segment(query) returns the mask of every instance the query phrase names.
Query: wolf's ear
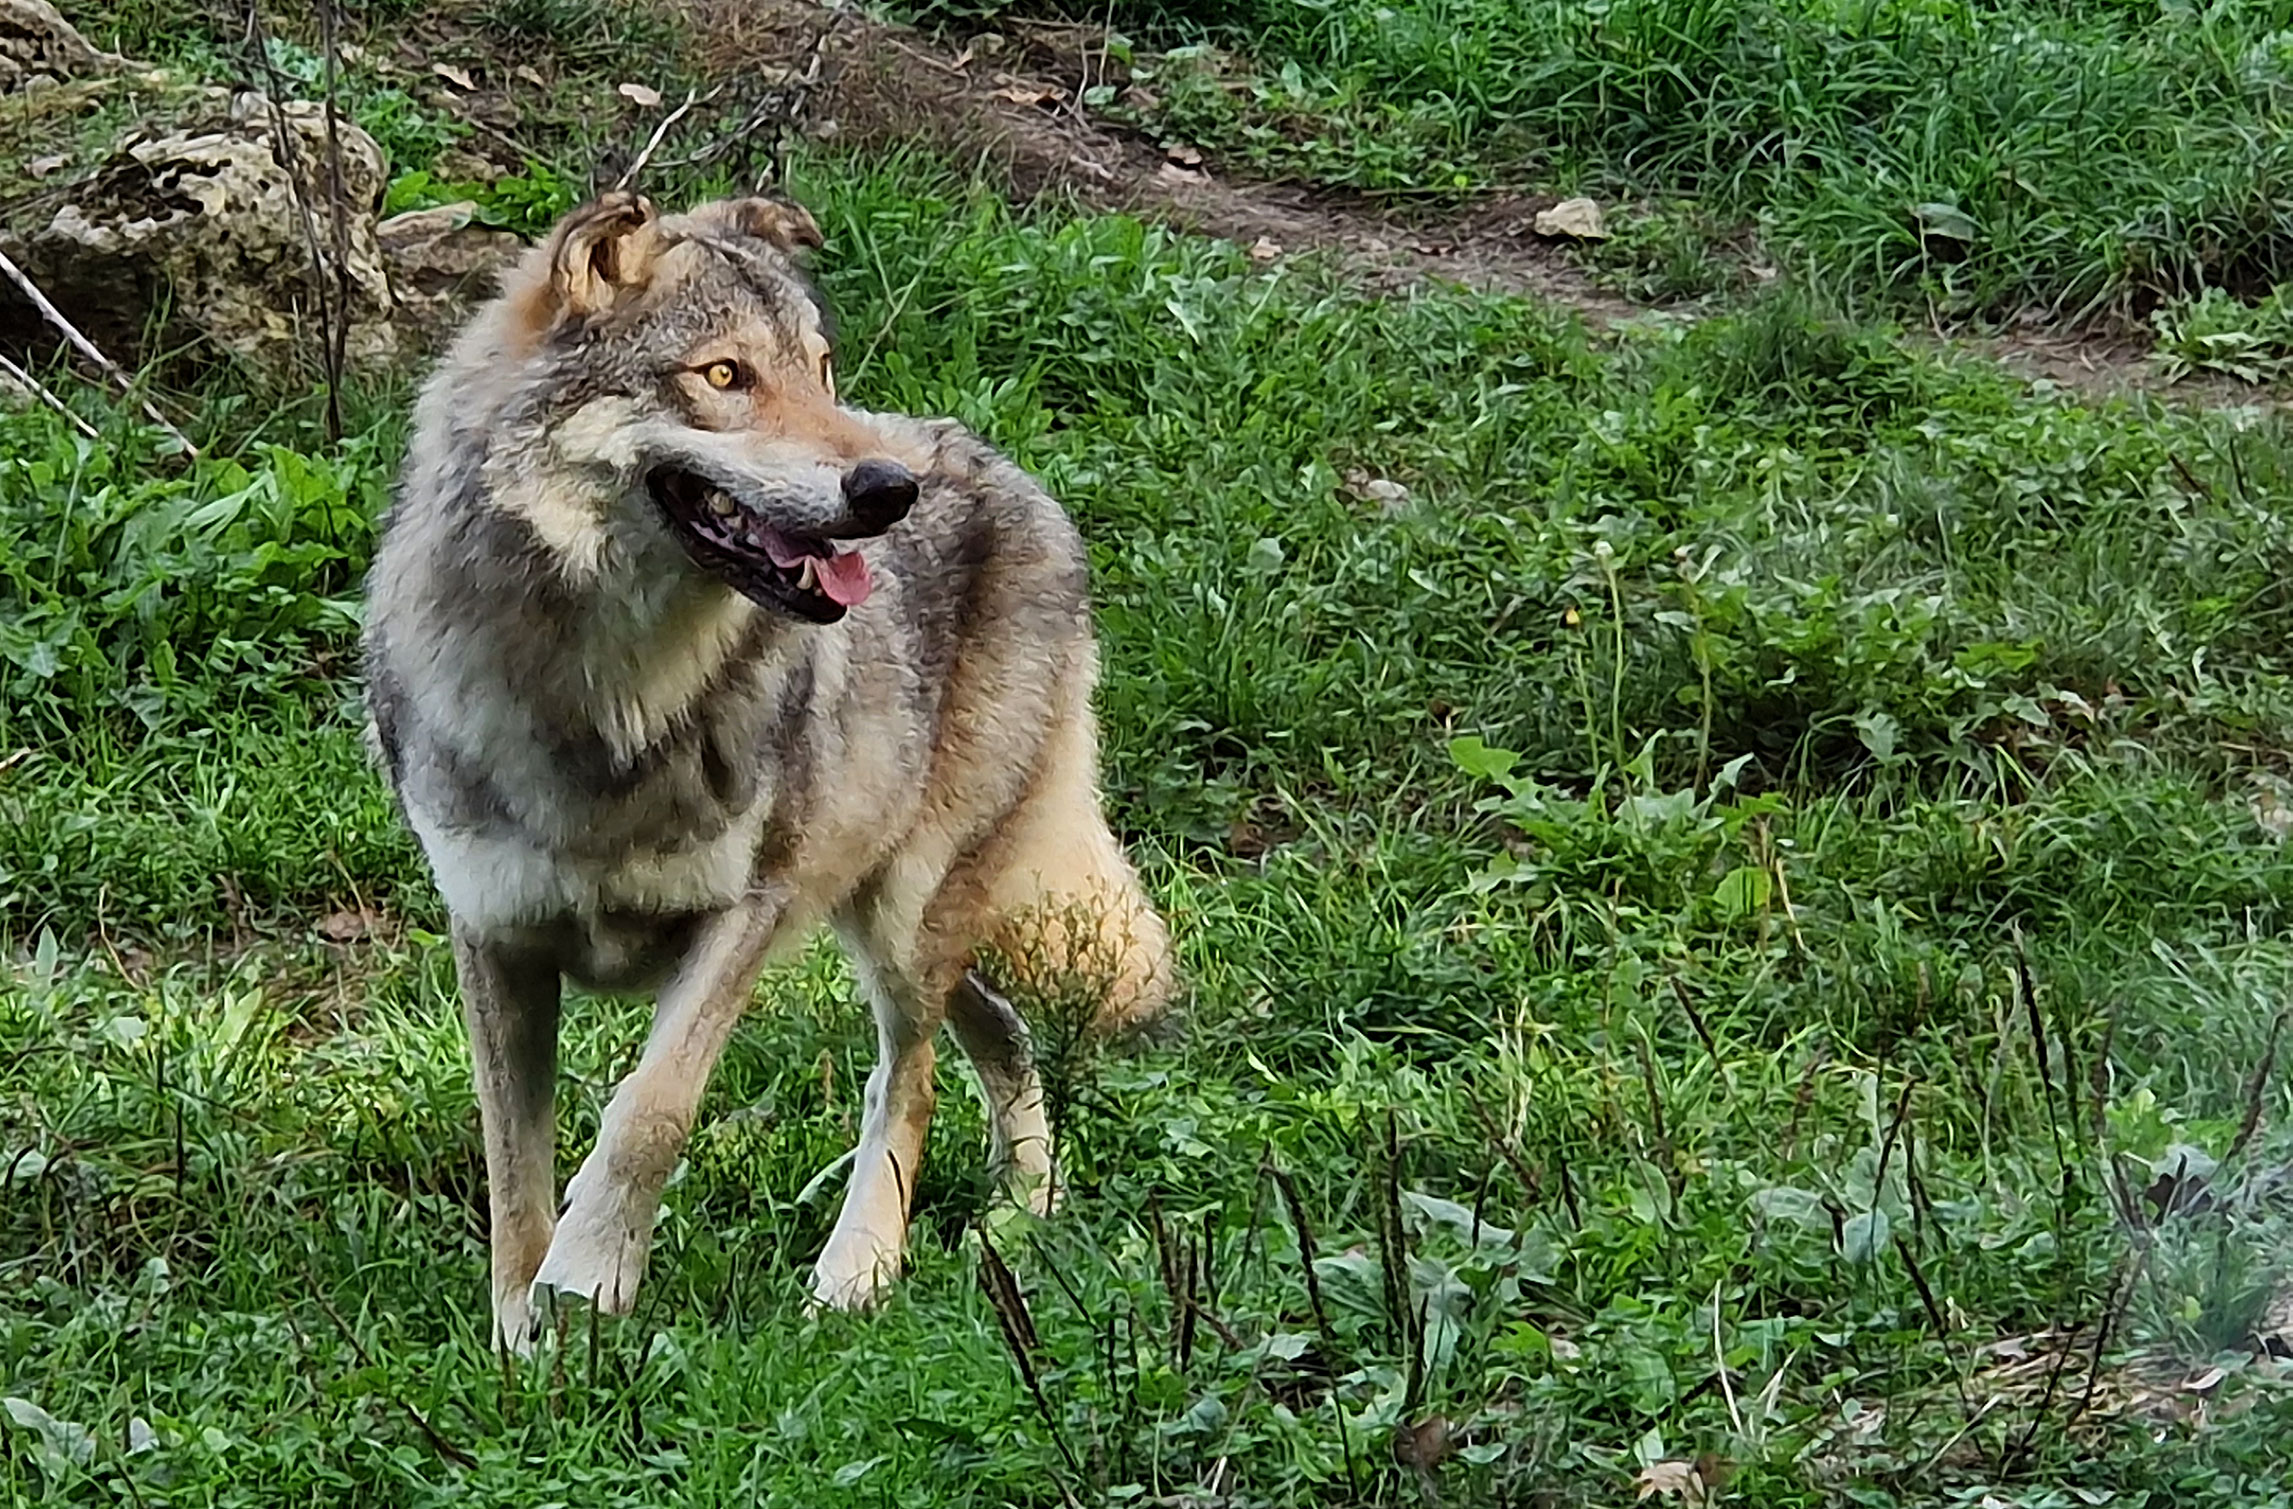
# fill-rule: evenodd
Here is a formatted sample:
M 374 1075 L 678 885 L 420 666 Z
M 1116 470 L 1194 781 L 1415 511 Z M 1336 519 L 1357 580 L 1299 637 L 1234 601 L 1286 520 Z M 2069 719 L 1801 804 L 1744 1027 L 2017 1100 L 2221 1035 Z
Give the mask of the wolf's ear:
M 732 221 L 745 234 L 767 241 L 787 253 L 818 249 L 825 244 L 819 225 L 807 209 L 792 200 L 760 196 L 735 200 L 728 207 Z
M 551 287 L 561 314 L 583 322 L 609 312 L 626 297 L 644 288 L 665 245 L 654 204 L 642 195 L 616 191 L 592 201 L 569 213 L 553 233 L 550 251 Z

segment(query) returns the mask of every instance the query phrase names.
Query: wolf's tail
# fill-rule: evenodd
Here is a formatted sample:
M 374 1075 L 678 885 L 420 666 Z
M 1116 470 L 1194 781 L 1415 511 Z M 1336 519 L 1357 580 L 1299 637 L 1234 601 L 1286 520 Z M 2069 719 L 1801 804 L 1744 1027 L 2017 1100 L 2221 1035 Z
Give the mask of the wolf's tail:
M 1030 1016 L 1055 1011 L 1092 1036 L 1109 1037 L 1149 1028 L 1165 1016 L 1176 993 L 1177 981 L 1168 928 L 1110 838 L 1106 857 L 1122 868 L 1093 875 L 1090 887 L 1070 885 L 1037 897 L 1034 905 L 1010 913 L 989 943 L 990 971 L 1029 1002 Z
M 1106 820 L 1097 779 L 1096 728 L 1088 704 L 1088 673 L 1070 679 L 1028 793 L 1000 836 L 989 905 L 1001 923 L 988 942 L 1024 992 L 1039 1001 L 1071 1000 L 1080 1016 L 1083 998 L 1090 998 L 1090 1030 L 1107 1035 L 1145 1026 L 1164 1014 L 1178 987 L 1170 931 Z

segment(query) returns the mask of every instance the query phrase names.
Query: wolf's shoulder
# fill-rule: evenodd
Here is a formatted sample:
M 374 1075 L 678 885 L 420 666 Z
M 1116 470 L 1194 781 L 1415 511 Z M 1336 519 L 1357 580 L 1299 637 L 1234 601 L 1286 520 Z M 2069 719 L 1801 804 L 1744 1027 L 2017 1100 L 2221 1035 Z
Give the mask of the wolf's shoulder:
M 892 562 L 907 591 L 908 611 L 926 619 L 948 617 L 942 628 L 962 639 L 990 624 L 1029 624 L 1031 633 L 1055 632 L 1062 638 L 1086 619 L 1089 607 L 1089 560 L 1077 523 L 1039 479 L 983 437 L 957 421 L 871 415 L 919 481 L 919 500 L 907 520 L 886 538 Z

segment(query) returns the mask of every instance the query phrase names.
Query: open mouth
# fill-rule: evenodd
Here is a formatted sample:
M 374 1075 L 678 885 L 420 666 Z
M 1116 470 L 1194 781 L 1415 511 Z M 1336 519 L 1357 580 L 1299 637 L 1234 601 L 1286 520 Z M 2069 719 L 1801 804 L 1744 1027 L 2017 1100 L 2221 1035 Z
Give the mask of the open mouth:
M 694 561 L 752 600 L 816 623 L 833 623 L 868 597 L 873 583 L 866 562 L 857 552 L 840 549 L 828 540 L 786 533 L 759 519 L 725 489 L 681 468 L 662 466 L 648 476 L 648 488 Z

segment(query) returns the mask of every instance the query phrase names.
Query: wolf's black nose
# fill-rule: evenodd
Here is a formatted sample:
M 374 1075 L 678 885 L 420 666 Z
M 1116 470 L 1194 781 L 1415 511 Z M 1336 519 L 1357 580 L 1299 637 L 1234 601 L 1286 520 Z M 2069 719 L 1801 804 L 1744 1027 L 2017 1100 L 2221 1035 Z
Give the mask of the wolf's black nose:
M 915 478 L 904 466 L 892 461 L 872 458 L 858 463 L 843 478 L 842 489 L 846 505 L 856 525 L 878 534 L 907 516 L 919 495 Z

